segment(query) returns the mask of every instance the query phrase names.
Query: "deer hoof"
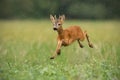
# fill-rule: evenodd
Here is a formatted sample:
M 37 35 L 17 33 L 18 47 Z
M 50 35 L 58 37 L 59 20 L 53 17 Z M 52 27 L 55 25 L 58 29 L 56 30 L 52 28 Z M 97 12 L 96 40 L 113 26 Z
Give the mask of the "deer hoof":
M 61 52 L 57 53 L 59 55 L 62 53 L 59 53 Z
M 82 48 L 85 46 L 81 45 L 79 46 Z
M 54 57 L 50 57 L 50 59 L 54 59 Z
M 89 47 L 93 48 L 93 45 L 91 44 L 89 44 Z

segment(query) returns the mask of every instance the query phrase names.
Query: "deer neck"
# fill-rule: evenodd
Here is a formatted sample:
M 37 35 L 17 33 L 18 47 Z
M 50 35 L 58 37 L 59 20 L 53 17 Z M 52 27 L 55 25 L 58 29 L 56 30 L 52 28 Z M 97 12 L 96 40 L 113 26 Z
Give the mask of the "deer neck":
M 58 35 L 62 35 L 63 31 L 62 25 L 58 30 L 57 33 L 58 31 Z

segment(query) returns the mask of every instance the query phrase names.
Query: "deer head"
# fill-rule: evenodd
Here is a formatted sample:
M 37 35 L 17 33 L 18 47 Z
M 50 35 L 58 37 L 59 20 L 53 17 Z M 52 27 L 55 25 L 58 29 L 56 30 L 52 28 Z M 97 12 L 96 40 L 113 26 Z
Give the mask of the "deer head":
M 53 26 L 53 30 L 59 30 L 60 27 L 61 29 L 64 19 L 65 21 L 65 16 L 63 15 L 59 16 L 59 18 L 56 18 L 56 14 L 55 16 L 50 15 L 50 18 L 52 22 Z

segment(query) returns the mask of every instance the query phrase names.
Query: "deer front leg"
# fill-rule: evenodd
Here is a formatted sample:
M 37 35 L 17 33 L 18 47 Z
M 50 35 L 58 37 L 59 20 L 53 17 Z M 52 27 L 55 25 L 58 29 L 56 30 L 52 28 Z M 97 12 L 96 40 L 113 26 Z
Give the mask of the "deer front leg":
M 53 59 L 58 55 L 60 55 L 60 49 L 62 45 L 62 41 L 60 41 L 62 40 L 58 41 L 56 50 L 52 57 L 49 59 Z

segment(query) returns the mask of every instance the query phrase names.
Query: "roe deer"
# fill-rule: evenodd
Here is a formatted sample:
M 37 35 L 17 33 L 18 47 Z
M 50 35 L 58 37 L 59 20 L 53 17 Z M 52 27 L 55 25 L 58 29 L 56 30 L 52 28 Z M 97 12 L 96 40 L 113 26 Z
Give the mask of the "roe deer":
M 62 26 L 64 19 L 65 21 L 65 16 L 64 15 L 60 16 L 59 17 L 57 20 L 56 16 L 54 16 L 50 15 L 50 18 L 53 24 L 53 30 L 57 31 L 58 35 L 57 40 L 57 47 L 55 52 L 51 58 L 50 56 L 50 59 L 54 59 L 57 55 L 60 55 L 61 50 L 60 50 L 62 46 L 67 46 L 71 44 L 73 42 L 77 40 L 77 42 L 78 42 L 80 47 L 83 48 L 83 46 L 80 42 L 80 41 L 84 41 L 85 39 L 86 38 L 88 42 L 89 47 L 93 48 L 93 46 L 90 41 L 89 38 L 89 37 L 86 31 L 83 32 L 81 28 L 78 26 L 72 26 L 66 29 L 63 29 Z

